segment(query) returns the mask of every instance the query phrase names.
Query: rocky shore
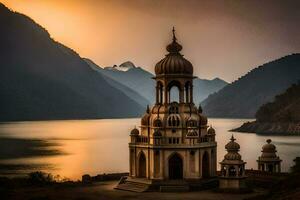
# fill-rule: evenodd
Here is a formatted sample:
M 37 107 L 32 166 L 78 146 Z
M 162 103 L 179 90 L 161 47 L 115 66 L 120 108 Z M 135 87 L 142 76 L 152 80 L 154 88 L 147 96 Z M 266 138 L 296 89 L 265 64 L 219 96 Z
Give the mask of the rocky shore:
M 262 122 L 254 121 L 252 122 L 247 122 L 245 123 L 241 126 L 237 128 L 231 130 L 231 131 L 242 132 L 253 133 L 269 135 L 299 135 L 300 137 L 300 123 L 286 122 Z

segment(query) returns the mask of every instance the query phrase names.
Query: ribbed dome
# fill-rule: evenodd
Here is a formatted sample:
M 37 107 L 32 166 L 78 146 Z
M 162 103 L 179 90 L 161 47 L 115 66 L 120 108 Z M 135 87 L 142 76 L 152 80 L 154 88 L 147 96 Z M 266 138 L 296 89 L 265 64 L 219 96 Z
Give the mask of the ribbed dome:
M 181 55 L 182 54 L 176 53 L 171 53 L 167 55 L 166 56 L 166 57 L 157 63 L 155 67 L 155 73 L 156 75 L 167 74 L 185 74 L 192 75 L 193 73 L 193 68 L 192 64 Z
M 136 128 L 134 128 L 134 130 L 133 128 L 130 134 L 130 135 L 134 135 L 135 136 L 139 135 L 139 130 Z
M 230 152 L 238 152 L 240 148 L 240 145 L 234 141 L 236 140 L 233 136 L 232 134 L 231 141 L 225 145 L 225 149 Z
M 235 152 L 231 152 L 229 153 L 228 153 L 223 157 L 227 160 L 241 160 L 241 155 L 239 153 Z
M 170 74 L 181 74 L 192 75 L 193 73 L 193 67 L 191 63 L 187 60 L 179 53 L 182 49 L 181 45 L 177 43 L 177 40 L 175 36 L 175 31 L 173 27 L 173 39 L 172 43 L 168 45 L 166 49 L 170 53 L 168 54 L 167 54 L 165 58 L 158 62 L 155 67 L 155 74 L 157 75 Z
M 235 139 L 232 134 L 231 140 L 230 138 L 231 141 L 225 145 L 225 147 L 228 152 L 225 156 L 224 155 L 225 160 L 241 160 L 241 156 L 238 152 L 240 148 L 240 145 L 234 141 L 237 139 Z

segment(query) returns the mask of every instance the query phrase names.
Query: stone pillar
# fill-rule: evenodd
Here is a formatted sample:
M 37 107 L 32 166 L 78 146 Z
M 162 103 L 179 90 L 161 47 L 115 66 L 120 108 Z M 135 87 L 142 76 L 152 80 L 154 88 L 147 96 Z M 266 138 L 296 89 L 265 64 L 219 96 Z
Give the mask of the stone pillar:
M 160 99 L 159 100 L 160 96 L 159 98 L 160 90 L 158 84 L 156 87 L 156 104 L 158 104 Z
M 184 103 L 184 89 L 181 88 L 179 91 L 179 103 Z
M 189 99 L 191 104 L 192 102 L 193 104 L 193 85 L 190 85 L 190 90 L 189 88 L 190 92 L 190 99 Z
M 165 86 L 164 91 L 164 103 L 167 104 L 168 102 L 168 96 L 169 96 L 167 88 Z

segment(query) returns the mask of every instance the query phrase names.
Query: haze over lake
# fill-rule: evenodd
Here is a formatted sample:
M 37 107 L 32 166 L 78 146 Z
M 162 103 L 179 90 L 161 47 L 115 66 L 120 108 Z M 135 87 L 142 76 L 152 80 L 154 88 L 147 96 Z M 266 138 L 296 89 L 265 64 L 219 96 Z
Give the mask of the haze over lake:
M 120 172 L 129 172 L 128 146 L 130 129 L 139 124 L 140 119 L 106 119 L 104 120 L 74 120 L 26 122 L 0 123 L 0 175 L 10 175 L 23 174 L 30 171 L 43 170 L 48 172 L 75 180 L 80 179 L 83 174 L 97 175 L 101 173 Z M 261 147 L 265 143 L 266 139 L 271 138 L 278 150 L 278 154 L 283 161 L 282 166 L 282 171 L 288 171 L 290 166 L 293 165 L 293 160 L 296 156 L 300 156 L 300 137 L 294 136 L 259 136 L 255 134 L 239 133 L 233 133 L 238 142 L 241 146 L 241 153 L 243 160 L 247 162 L 246 169 L 257 169 L 256 159 L 261 153 Z M 232 132 L 227 131 L 239 126 L 243 123 L 250 120 L 244 119 L 210 119 L 208 124 L 212 124 L 216 131 L 216 140 L 218 143 L 218 163 L 222 160 L 225 153 L 225 145 L 230 139 Z

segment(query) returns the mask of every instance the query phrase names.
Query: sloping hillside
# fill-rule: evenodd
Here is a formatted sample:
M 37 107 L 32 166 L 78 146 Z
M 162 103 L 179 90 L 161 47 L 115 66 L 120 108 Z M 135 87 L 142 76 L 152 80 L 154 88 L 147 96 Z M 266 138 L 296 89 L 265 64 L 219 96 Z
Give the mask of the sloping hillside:
M 253 118 L 256 112 L 261 105 L 273 100 L 275 96 L 283 92 L 294 83 L 296 83 L 300 78 L 300 54 L 292 54 L 265 64 L 254 69 L 234 82 L 226 86 L 217 93 L 210 96 L 202 102 L 203 109 L 206 114 L 211 117 L 247 118 Z
M 256 121 L 244 123 L 240 128 L 234 129 L 234 131 L 245 132 L 253 132 L 263 134 L 275 134 L 296 135 L 300 135 L 300 81 L 298 84 L 294 84 L 289 88 L 282 94 L 275 97 L 275 100 L 264 105 L 260 107 L 256 114 Z
M 134 101 L 126 96 L 122 91 L 109 84 L 102 76 L 91 69 L 80 57 L 77 53 L 53 40 L 45 29 L 26 16 L 9 10 L 2 4 L 0 4 L 0 94 L 0 111 L 1 109 L 0 121 L 23 120 L 69 119 L 88 118 L 99 118 L 128 117 L 137 116 L 145 110 Z
M 116 66 L 110 67 L 102 68 L 98 66 L 89 59 L 85 59 L 87 63 L 91 64 L 93 69 L 97 71 L 106 77 L 108 77 L 131 89 L 135 91 L 145 98 L 151 104 L 153 104 L 155 99 L 155 82 L 152 78 L 156 75 L 154 75 L 140 67 L 136 67 L 132 62 L 128 61 L 124 63 L 119 66 L 115 65 Z M 210 80 L 195 78 L 194 81 L 194 103 L 198 104 L 210 94 L 218 91 L 228 83 L 218 78 Z

